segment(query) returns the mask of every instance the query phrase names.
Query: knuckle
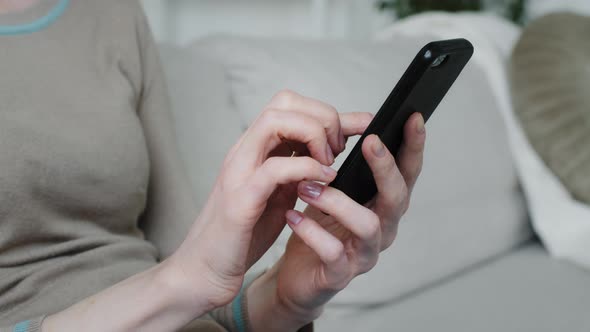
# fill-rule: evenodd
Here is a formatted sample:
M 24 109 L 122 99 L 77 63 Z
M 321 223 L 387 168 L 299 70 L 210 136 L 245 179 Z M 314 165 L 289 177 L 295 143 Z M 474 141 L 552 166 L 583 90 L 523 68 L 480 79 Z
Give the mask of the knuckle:
M 314 228 L 312 227 L 301 227 L 300 230 L 300 237 L 305 240 L 309 240 L 315 238 L 316 236 L 316 232 Z M 301 223 L 308 222 L 305 217 L 304 218 L 301 222 Z
M 416 162 L 412 162 L 406 167 L 404 167 L 404 170 L 408 176 L 409 179 L 413 179 L 413 180 L 417 179 L 420 174 L 422 170 L 422 162 L 420 161 L 414 161 Z
M 405 214 L 405 207 L 407 199 L 408 194 L 408 190 L 406 185 L 404 181 L 395 181 L 400 184 L 396 186 L 394 185 L 391 189 L 384 192 L 382 194 L 384 201 L 385 206 L 389 209 L 393 211 L 403 211 Z
M 266 159 L 263 164 L 264 166 L 264 168 L 272 170 L 275 169 L 280 168 L 281 161 L 281 157 L 278 157 L 274 156 Z
M 275 105 L 278 107 L 288 107 L 293 104 L 296 99 L 299 95 L 293 91 L 288 89 L 282 89 L 273 96 L 271 100 L 271 104 Z
M 281 164 L 281 160 L 277 157 L 269 157 L 262 165 L 259 170 L 261 172 L 266 176 L 269 177 L 274 180 L 276 176 L 276 175 L 280 174 L 280 172 L 284 170 L 284 168 Z
M 388 221 L 385 225 L 383 235 L 381 239 L 381 243 L 380 250 L 382 251 L 388 248 L 392 245 L 395 240 L 397 236 L 399 223 L 399 218 L 393 217 L 392 216 L 392 220 Z
M 345 194 L 331 187 L 327 186 L 323 189 L 322 195 L 320 195 L 319 199 L 321 199 L 326 206 L 346 206 L 343 204 L 346 204 Z
M 362 257 L 358 265 L 357 271 L 357 275 L 363 274 L 368 272 L 372 270 L 376 265 L 378 261 L 378 254 L 370 254 L 372 255 L 367 255 Z
M 372 239 L 378 236 L 381 230 L 381 223 L 379 218 L 375 213 L 371 212 L 369 215 L 367 222 L 365 226 L 365 239 Z
M 393 243 L 395 239 L 395 237 L 388 237 L 384 242 L 383 240 L 381 247 L 381 251 L 388 249 Z
M 398 206 L 403 206 L 407 204 L 408 204 L 408 188 L 403 180 L 398 191 L 397 199 L 396 204 Z
M 264 125 L 267 125 L 273 123 L 278 119 L 280 110 L 279 112 L 276 108 L 265 108 L 263 112 L 260 117 L 259 121 Z
M 341 258 L 344 253 L 344 246 L 341 242 L 337 242 L 327 250 L 326 251 L 324 255 L 327 264 L 335 263 Z
M 315 175 L 320 173 L 321 172 L 320 165 L 316 160 L 310 157 L 306 156 L 304 157 L 300 157 L 301 159 L 301 164 L 300 166 L 303 171 L 308 175 Z
M 369 112 L 361 112 L 360 114 L 359 112 L 360 118 L 359 120 L 362 121 L 364 120 L 366 123 L 370 123 L 373 119 L 375 116 L 373 113 Z
M 391 195 L 391 197 L 388 201 L 390 202 L 392 208 L 398 211 L 402 211 L 405 212 L 405 207 L 407 199 L 407 194 L 408 190 L 405 184 L 405 183 L 402 182 L 394 191 Z
M 401 210 L 403 216 L 408 210 L 410 206 L 410 198 L 408 197 L 407 196 L 401 204 Z
M 354 120 L 355 125 L 359 128 L 364 128 L 369 125 L 371 121 L 372 121 L 374 116 L 372 113 L 368 112 L 353 112 L 355 113 L 351 113 L 352 117 Z
M 324 126 L 321 124 L 320 120 L 310 118 L 309 125 L 310 128 L 313 132 L 314 136 L 319 137 L 317 138 L 325 139 L 327 138 Z
M 414 144 L 410 144 L 412 145 L 412 149 L 414 152 L 419 154 L 423 152 L 425 147 L 424 141 L 421 141 L 417 140 L 419 141 L 414 141 Z
M 383 161 L 377 161 L 376 170 L 376 176 L 382 178 L 387 178 L 396 176 L 397 170 L 397 165 L 394 157 L 388 152 L 385 157 L 380 159 Z
M 327 104 L 326 103 L 326 108 L 328 112 L 328 116 L 331 123 L 340 123 L 340 119 L 339 114 L 337 110 L 334 106 Z
M 417 166 L 416 166 L 414 170 L 413 177 L 415 180 L 421 174 L 422 170 L 422 162 L 420 161 Z
M 308 139 L 309 145 L 314 147 L 318 149 L 320 151 L 326 151 L 324 150 L 323 150 L 328 143 L 326 132 L 324 131 L 323 127 L 315 126 L 311 127 L 309 127 L 311 131 L 311 133 Z

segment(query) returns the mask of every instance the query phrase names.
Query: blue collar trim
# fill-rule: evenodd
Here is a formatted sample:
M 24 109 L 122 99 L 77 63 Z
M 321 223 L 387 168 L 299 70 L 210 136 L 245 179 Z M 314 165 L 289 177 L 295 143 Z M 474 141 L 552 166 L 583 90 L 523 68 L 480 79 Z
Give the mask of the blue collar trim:
M 16 25 L 0 26 L 0 35 L 12 35 L 32 33 L 43 29 L 55 22 L 65 11 L 69 4 L 69 0 L 60 0 L 58 4 L 54 7 L 44 16 L 32 22 L 23 24 Z

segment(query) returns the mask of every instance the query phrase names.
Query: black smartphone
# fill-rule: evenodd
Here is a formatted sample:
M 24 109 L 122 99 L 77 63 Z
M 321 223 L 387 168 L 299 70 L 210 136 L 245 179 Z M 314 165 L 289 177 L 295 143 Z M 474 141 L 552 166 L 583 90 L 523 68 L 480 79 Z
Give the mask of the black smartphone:
M 377 190 L 372 173 L 362 154 L 361 147 L 366 136 L 373 134 L 378 135 L 392 154 L 396 156 L 403 140 L 403 131 L 405 123 L 413 113 L 420 112 L 426 122 L 427 121 L 470 59 L 474 50 L 472 44 L 465 39 L 452 39 L 432 42 L 422 48 L 418 53 L 399 81 L 338 171 L 338 175 L 330 186 L 339 189 L 360 204 L 365 204 L 376 195 Z

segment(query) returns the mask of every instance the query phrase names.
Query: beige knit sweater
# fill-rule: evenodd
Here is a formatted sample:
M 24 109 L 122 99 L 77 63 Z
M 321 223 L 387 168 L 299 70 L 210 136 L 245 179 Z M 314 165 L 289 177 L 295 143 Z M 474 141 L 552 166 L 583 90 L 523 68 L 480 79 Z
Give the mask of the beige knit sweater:
M 39 331 L 45 316 L 62 310 L 114 284 L 151 267 L 171 253 L 176 246 L 166 232 L 166 221 L 189 225 L 196 219 L 197 212 L 186 172 L 179 156 L 175 140 L 167 92 L 156 49 L 143 12 L 137 0 L 45 0 L 23 12 L 0 15 L 0 332 Z M 237 331 L 231 304 L 185 326 L 181 331 Z M 242 299 L 242 310 L 247 310 L 245 295 Z M 312 323 L 300 331 L 313 331 Z M 243 312 L 247 330 L 247 313 Z
M 167 95 L 156 50 L 143 13 L 137 0 L 45 0 L 25 12 L 0 15 L 0 327 L 0 331 L 33 331 L 37 329 L 42 316 L 60 311 L 83 299 L 156 264 L 160 260 L 157 242 L 145 237 L 142 229 L 150 229 L 150 225 L 180 218 L 190 223 L 197 214 L 175 143 Z M 194 330 L 221 330 L 216 323 L 194 322 Z M 12 325 L 30 318 L 30 322 Z

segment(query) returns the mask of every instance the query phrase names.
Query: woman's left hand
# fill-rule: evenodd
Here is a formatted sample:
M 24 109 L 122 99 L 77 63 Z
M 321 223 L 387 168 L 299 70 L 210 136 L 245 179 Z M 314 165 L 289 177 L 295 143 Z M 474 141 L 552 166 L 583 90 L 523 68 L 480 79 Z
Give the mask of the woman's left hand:
M 379 253 L 389 247 L 395 239 L 400 219 L 408 208 L 412 189 L 421 170 L 425 138 L 424 121 L 420 113 L 414 113 L 404 127 L 404 140 L 397 163 L 376 135 L 369 136 L 363 141 L 362 152 L 373 173 L 379 194 L 364 206 L 357 203 L 339 190 L 313 182 L 301 182 L 298 186 L 299 197 L 309 205 L 304 214 L 290 209 L 285 216 L 294 233 L 289 240 L 285 253 L 275 266 L 257 281 L 258 285 L 252 284 L 250 292 L 256 292 L 256 287 L 267 288 L 267 294 L 272 293 L 273 317 L 267 317 L 274 322 L 282 321 L 281 326 L 275 326 L 264 317 L 253 312 L 250 317 L 254 331 L 293 330 L 316 318 L 321 312 L 325 303 L 341 290 L 345 288 L 353 278 L 372 269 L 378 261 Z M 252 293 L 248 301 L 256 301 L 256 295 Z M 284 323 L 290 323 L 288 329 Z

